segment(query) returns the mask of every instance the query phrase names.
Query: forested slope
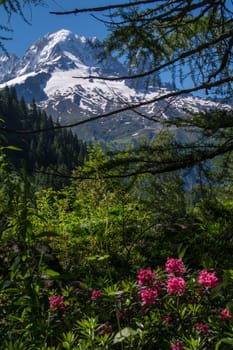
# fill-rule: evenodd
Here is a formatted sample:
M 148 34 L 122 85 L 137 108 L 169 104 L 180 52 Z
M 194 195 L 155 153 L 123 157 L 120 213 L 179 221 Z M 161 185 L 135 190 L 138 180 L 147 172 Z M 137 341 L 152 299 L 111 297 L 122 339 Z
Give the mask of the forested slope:
M 76 167 L 83 164 L 86 153 L 86 144 L 77 138 L 77 137 L 71 130 L 63 129 L 53 129 L 55 125 L 59 126 L 58 122 L 54 123 L 51 117 L 46 115 L 46 113 L 38 109 L 34 103 L 28 106 L 23 99 L 19 100 L 18 99 L 14 88 L 10 89 L 6 88 L 0 92 L 0 98 L 1 142 L 2 146 L 14 146 L 20 150 L 8 150 L 8 155 L 9 159 L 17 168 L 21 167 L 25 167 L 29 173 L 40 172 L 39 178 L 50 181 L 48 177 L 44 174 L 50 171 L 62 172 L 67 174 Z M 35 131 L 48 129 L 50 131 L 42 132 Z

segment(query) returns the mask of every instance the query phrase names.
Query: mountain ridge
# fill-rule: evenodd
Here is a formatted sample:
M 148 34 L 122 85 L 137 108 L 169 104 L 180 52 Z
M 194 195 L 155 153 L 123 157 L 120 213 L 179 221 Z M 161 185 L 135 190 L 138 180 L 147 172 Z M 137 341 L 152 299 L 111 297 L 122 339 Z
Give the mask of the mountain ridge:
M 110 56 L 100 59 L 101 53 L 100 43 L 97 38 L 86 38 L 73 33 L 65 29 L 52 33 L 48 33 L 30 46 L 23 57 L 19 58 L 11 54 L 8 61 L 4 55 L 0 57 L 0 88 L 7 86 L 15 86 L 19 98 L 23 97 L 28 104 L 34 101 L 51 116 L 62 124 L 69 124 L 79 120 L 88 119 L 129 105 L 155 99 L 162 94 L 169 92 L 169 84 L 159 87 L 152 87 L 146 92 L 123 80 L 111 81 L 106 81 L 98 79 L 81 79 L 93 75 L 97 77 L 108 76 L 121 76 L 127 74 L 127 67 L 123 64 Z M 178 115 L 182 117 L 185 113 L 185 109 L 190 109 L 194 111 L 218 108 L 220 103 L 187 95 L 178 97 L 174 99 L 161 100 L 157 102 L 133 111 L 128 111 L 121 115 L 117 114 L 114 118 L 106 119 L 101 118 L 97 121 L 76 128 L 77 135 L 87 140 L 101 140 L 108 141 L 128 138 L 150 133 L 152 136 L 160 128 L 160 124 L 147 120 L 154 116 L 158 119 L 171 118 Z M 119 129 L 123 127 L 123 133 Z

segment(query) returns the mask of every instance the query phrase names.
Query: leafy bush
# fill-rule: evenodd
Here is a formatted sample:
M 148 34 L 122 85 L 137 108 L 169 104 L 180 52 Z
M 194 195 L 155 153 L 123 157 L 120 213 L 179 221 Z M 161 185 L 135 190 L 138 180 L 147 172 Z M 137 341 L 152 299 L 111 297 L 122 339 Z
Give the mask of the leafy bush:
M 89 180 L 77 181 L 59 191 L 49 189 L 34 193 L 34 187 L 25 172 L 8 172 L 7 161 L 3 153 L 1 160 L 0 175 L 2 184 L 0 209 L 3 216 L 1 221 L 0 272 L 0 349 L 58 350 L 67 349 L 157 349 L 161 350 L 200 349 L 214 350 L 231 349 L 233 342 L 233 305 L 232 301 L 233 285 L 233 272 L 230 268 L 230 252 L 226 251 L 225 260 L 219 252 L 232 241 L 221 241 L 225 234 L 231 234 L 231 215 L 232 208 L 230 200 L 216 199 L 201 200 L 194 208 L 186 207 L 182 184 L 169 176 L 162 179 L 143 178 L 131 183 L 119 180 L 108 180 L 98 177 L 95 183 Z M 208 259 L 204 256 L 202 247 L 207 248 Z M 165 257 L 179 255 L 178 259 Z
M 48 270 L 47 276 L 35 274 L 31 275 L 28 270 L 23 276 L 20 272 L 23 261 L 14 264 L 10 280 L 1 280 L 1 309 L 3 317 L 1 319 L 1 337 L 2 349 L 18 349 L 22 348 L 35 349 L 182 349 L 231 349 L 233 344 L 233 305 L 232 301 L 233 283 L 233 271 L 224 271 L 221 276 L 214 271 L 201 270 L 193 272 L 186 268 L 181 259 L 168 258 L 164 267 L 140 269 L 135 279 L 121 280 L 114 284 L 109 280 L 99 280 L 98 286 L 94 289 L 80 282 L 76 284 L 72 281 L 68 281 L 60 287 L 49 284 L 49 280 L 56 280 L 59 276 Z M 47 278 L 47 286 L 43 281 Z

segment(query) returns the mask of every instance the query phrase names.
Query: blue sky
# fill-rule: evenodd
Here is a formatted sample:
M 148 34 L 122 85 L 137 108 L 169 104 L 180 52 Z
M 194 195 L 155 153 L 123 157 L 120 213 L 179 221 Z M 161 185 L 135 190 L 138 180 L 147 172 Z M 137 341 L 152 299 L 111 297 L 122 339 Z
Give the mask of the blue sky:
M 62 16 L 53 15 L 48 12 L 53 11 L 60 11 L 71 10 L 75 8 L 81 8 L 101 6 L 124 2 L 121 0 L 87 0 L 83 1 L 73 0 L 44 0 L 44 6 L 29 7 L 28 4 L 24 9 L 24 13 L 26 18 L 32 25 L 26 24 L 19 15 L 13 15 L 8 23 L 6 16 L 0 15 L 1 24 L 5 24 L 15 31 L 12 34 L 12 40 L 8 41 L 4 41 L 4 44 L 9 53 L 13 53 L 20 57 L 23 55 L 26 50 L 33 42 L 49 32 L 54 32 L 63 28 L 68 29 L 79 35 L 83 35 L 88 37 L 93 36 L 103 39 L 107 35 L 107 31 L 104 25 L 95 19 L 89 14 L 68 15 Z M 1 32 L 2 35 L 10 35 L 5 32 Z

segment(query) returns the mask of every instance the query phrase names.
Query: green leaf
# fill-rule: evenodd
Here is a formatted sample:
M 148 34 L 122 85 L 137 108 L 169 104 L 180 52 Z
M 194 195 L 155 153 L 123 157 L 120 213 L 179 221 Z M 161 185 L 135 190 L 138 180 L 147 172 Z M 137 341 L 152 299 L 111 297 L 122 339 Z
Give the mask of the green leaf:
M 233 345 L 233 338 L 225 338 L 221 341 L 226 344 Z
M 188 249 L 188 246 L 183 246 L 183 243 L 181 243 L 178 247 L 178 252 L 177 250 L 178 254 L 178 258 L 182 259 L 183 258 L 185 254 L 187 249 Z
M 109 255 L 107 254 L 99 256 L 90 256 L 87 258 L 89 261 L 93 261 L 97 260 L 100 261 L 105 260 L 109 258 Z
M 16 151 L 22 151 L 22 149 L 15 146 L 10 146 L 12 145 L 4 147 L 6 149 Z
M 137 333 L 137 331 L 129 327 L 126 327 L 124 328 L 115 335 L 114 340 L 114 344 L 124 341 L 126 338 L 135 336 Z
M 61 276 L 60 273 L 57 272 L 51 269 L 47 269 L 45 272 L 45 274 L 46 274 L 50 277 L 54 279 L 57 278 L 59 278 Z
M 230 278 L 233 279 L 233 270 L 231 269 L 228 270 Z
M 99 257 L 98 260 L 100 261 L 105 260 L 109 258 L 109 255 L 107 254 L 104 255 Z
M 216 350 L 220 349 L 220 345 L 223 343 L 226 344 L 233 345 L 233 338 L 224 338 L 222 339 L 216 344 L 215 349 Z
M 94 261 L 97 260 L 97 256 L 89 256 L 87 259 L 90 261 Z

